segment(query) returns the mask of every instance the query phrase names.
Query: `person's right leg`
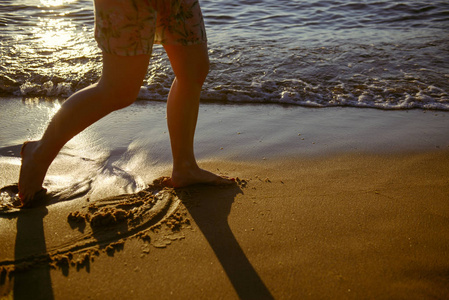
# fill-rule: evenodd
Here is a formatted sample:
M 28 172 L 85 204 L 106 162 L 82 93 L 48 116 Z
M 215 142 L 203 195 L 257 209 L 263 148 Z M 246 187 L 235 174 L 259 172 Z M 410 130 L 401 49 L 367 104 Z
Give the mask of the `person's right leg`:
M 72 138 L 80 132 L 98 120 L 115 110 L 126 107 L 135 101 L 146 73 L 150 57 L 149 55 L 127 56 L 121 56 L 103 53 L 103 72 L 99 82 L 73 94 L 61 107 L 49 124 L 42 138 L 37 141 L 27 142 L 22 149 L 22 163 L 19 180 L 19 196 L 25 205 L 40 190 L 48 168 L 62 147 Z
M 203 184 L 222 185 L 231 184 L 232 180 L 215 174 L 199 167 L 194 154 L 194 137 L 197 121 L 201 89 L 209 69 L 209 62 L 206 42 L 202 44 L 186 46 L 178 45 L 163 45 L 166 51 L 170 60 L 175 76 L 167 101 L 167 121 L 169 130 L 173 160 L 173 168 L 171 182 L 174 187 L 182 187 L 197 184 Z

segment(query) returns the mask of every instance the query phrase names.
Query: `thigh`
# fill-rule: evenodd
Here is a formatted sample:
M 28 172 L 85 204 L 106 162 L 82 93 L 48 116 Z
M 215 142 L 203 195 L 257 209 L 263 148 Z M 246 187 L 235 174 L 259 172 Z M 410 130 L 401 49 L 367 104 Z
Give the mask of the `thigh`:
M 104 52 L 103 55 L 103 72 L 97 87 L 111 99 L 116 99 L 113 101 L 120 101 L 127 105 L 134 102 L 140 90 L 143 81 L 146 75 L 150 57 L 149 55 L 121 56 Z
M 158 4 L 156 5 L 157 9 L 157 22 L 154 42 L 165 45 L 189 45 L 202 44 L 207 42 L 207 40 L 204 22 L 200 6 L 198 0 L 156 0 Z
M 193 81 L 202 84 L 208 73 L 209 69 L 209 60 L 207 46 L 206 42 L 201 44 L 183 46 L 185 45 L 174 45 L 164 44 L 164 47 L 168 56 L 173 70 L 177 79 L 185 81 Z
M 126 56 L 130 56 L 144 54 L 151 54 L 156 27 L 157 14 L 152 1 L 114 0 L 95 0 L 95 38 L 102 51 L 111 54 Z

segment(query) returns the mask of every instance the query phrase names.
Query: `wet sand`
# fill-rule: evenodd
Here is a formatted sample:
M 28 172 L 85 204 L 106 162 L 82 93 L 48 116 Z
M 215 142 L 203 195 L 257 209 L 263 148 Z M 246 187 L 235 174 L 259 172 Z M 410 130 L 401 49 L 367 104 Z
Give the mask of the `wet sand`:
M 197 138 L 197 151 L 202 167 L 237 178 L 236 184 L 228 187 L 199 186 L 173 190 L 154 183 L 133 196 L 120 197 L 102 192 L 74 197 L 70 201 L 54 202 L 23 212 L 3 212 L 0 219 L 0 295 L 21 298 L 38 295 L 43 299 L 133 298 L 140 299 L 361 299 L 446 299 L 449 295 L 449 141 L 446 136 L 449 113 L 391 112 L 358 109 L 312 110 L 290 107 L 232 106 L 204 105 L 201 112 Z M 16 176 L 18 166 L 10 163 L 1 165 L 3 187 Z M 162 158 L 160 165 L 145 181 L 169 174 L 169 165 Z M 117 114 L 95 129 L 105 137 L 108 133 L 100 129 L 114 123 Z M 162 128 L 159 134 L 152 133 L 156 140 L 167 138 Z M 133 109 L 122 113 L 139 119 L 139 115 Z M 10 153 L 13 158 L 16 151 L 11 141 Z

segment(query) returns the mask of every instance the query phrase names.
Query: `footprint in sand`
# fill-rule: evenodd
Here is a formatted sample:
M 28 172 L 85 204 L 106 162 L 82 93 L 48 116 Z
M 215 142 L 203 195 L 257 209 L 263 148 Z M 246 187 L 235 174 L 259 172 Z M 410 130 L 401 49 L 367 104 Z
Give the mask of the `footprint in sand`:
M 6 213 L 8 212 L 17 211 L 21 204 L 21 202 L 19 198 L 18 197 L 18 192 L 19 192 L 17 183 L 12 185 L 9 185 L 4 187 L 0 189 L 0 212 Z

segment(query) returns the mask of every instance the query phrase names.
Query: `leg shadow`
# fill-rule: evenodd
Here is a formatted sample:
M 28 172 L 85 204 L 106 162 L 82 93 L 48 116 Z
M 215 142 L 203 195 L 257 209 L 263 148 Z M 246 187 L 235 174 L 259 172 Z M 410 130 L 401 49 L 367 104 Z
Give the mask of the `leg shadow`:
M 15 245 L 15 266 L 16 270 L 13 276 L 14 288 L 14 299 L 54 299 L 50 274 L 50 268 L 49 264 L 38 264 L 29 266 L 31 257 L 44 256 L 47 254 L 44 231 L 43 220 L 48 211 L 45 207 L 40 207 L 18 214 L 17 219 L 17 233 Z
M 231 207 L 236 195 L 243 193 L 239 186 L 233 185 L 229 187 L 200 187 L 176 190 L 177 195 L 183 202 L 197 225 L 206 238 L 217 257 L 238 295 L 240 299 L 273 299 L 273 297 L 252 265 L 246 256 L 232 232 L 230 228 L 227 220 Z

